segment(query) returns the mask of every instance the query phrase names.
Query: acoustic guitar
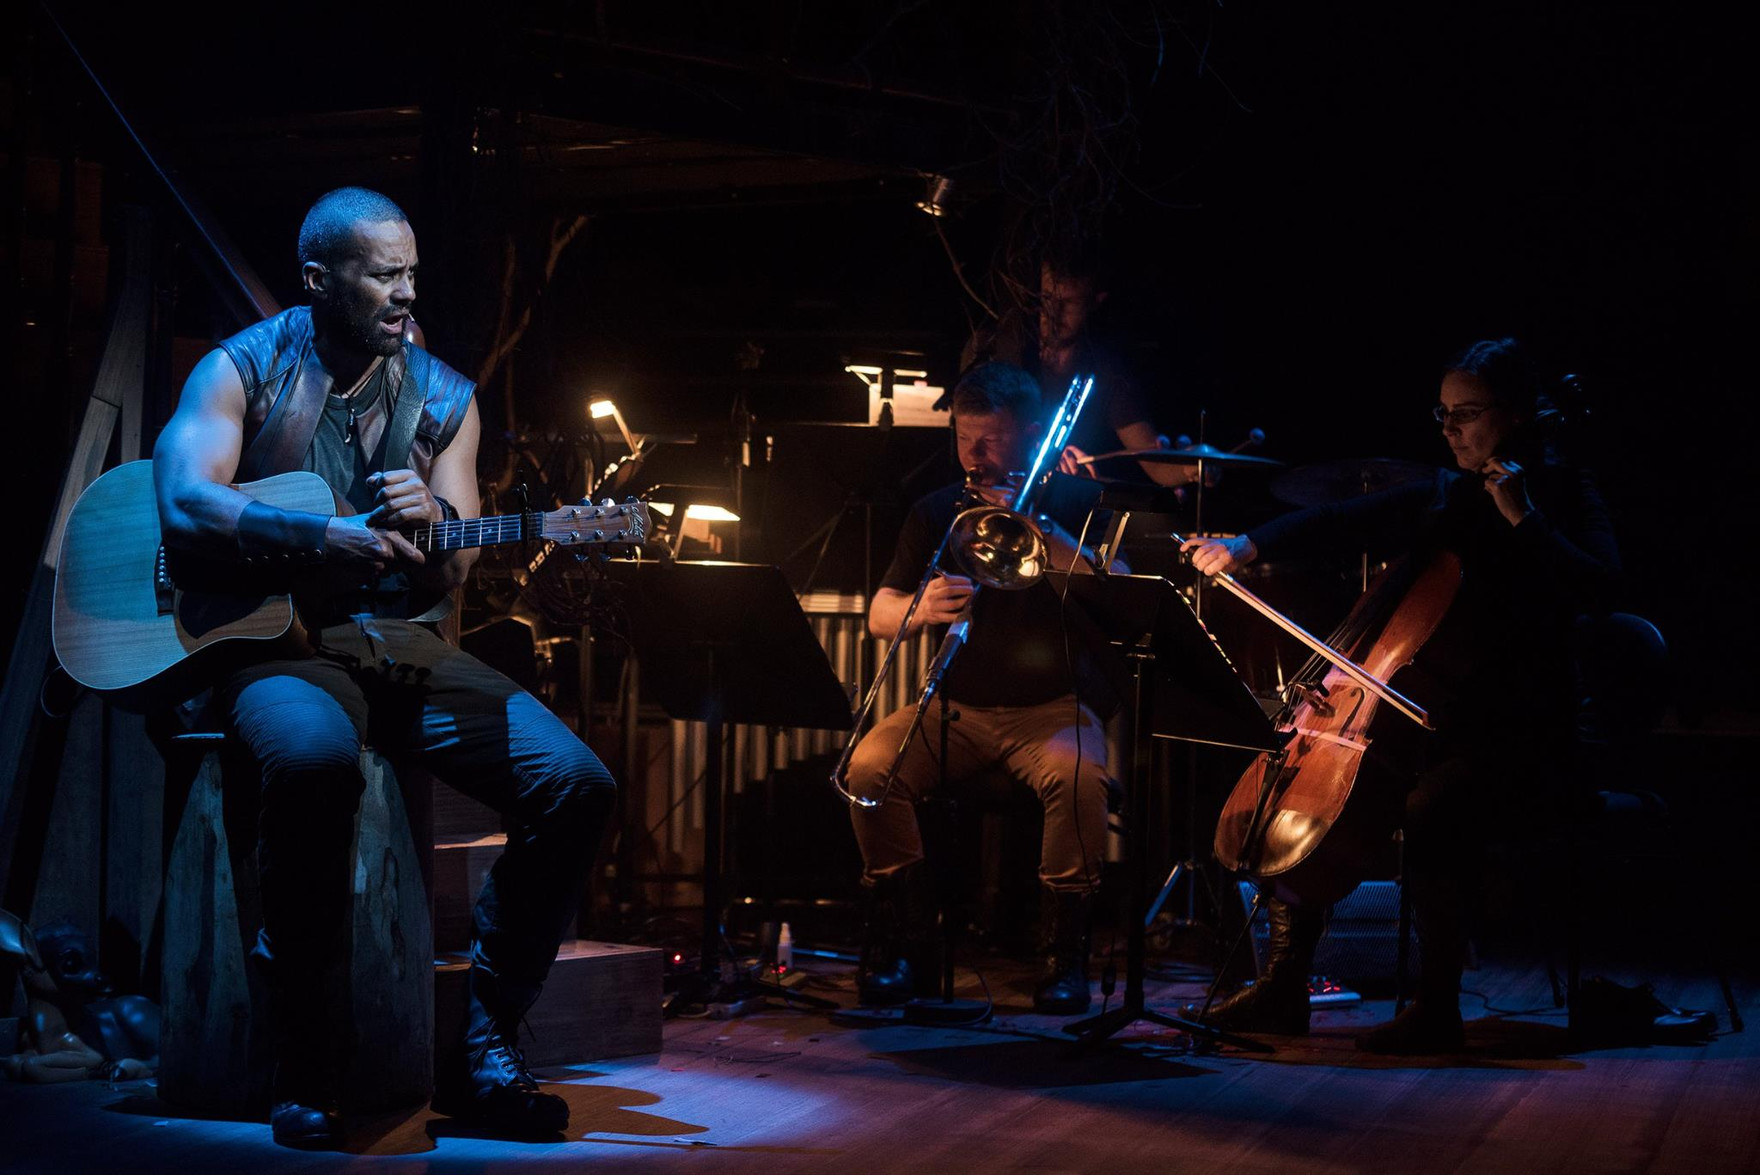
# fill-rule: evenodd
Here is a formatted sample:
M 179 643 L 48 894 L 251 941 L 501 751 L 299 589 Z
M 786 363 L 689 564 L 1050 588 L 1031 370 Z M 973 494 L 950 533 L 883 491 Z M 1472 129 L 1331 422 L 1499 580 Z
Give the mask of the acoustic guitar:
M 163 547 L 150 460 L 139 460 L 106 472 L 85 490 L 71 511 L 63 538 L 54 591 L 52 618 L 54 648 L 64 670 L 82 685 L 129 707 L 182 699 L 200 690 L 221 666 L 290 652 L 302 638 L 297 604 L 360 586 L 358 569 L 344 579 L 324 564 L 280 577 L 243 564 L 181 557 Z M 603 551 L 639 546 L 649 534 L 650 520 L 645 503 L 583 504 L 548 512 L 449 521 L 401 530 L 419 550 L 435 552 L 541 540 L 580 550 Z M 258 501 L 284 509 L 329 515 L 337 511 L 332 489 L 316 473 L 291 472 L 234 487 Z

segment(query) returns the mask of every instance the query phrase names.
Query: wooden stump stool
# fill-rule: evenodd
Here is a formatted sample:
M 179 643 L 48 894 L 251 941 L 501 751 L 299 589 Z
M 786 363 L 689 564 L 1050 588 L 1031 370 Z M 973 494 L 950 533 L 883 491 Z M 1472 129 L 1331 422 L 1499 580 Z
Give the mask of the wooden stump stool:
M 171 1103 L 208 1112 L 254 1114 L 266 1111 L 271 1070 L 266 1019 L 267 1001 L 259 978 L 247 963 L 260 923 L 255 864 L 255 813 L 258 789 L 218 734 L 197 734 L 176 740 L 201 754 L 171 852 L 165 886 L 162 978 L 164 1000 L 159 1095 Z M 434 1017 L 432 932 L 424 877 L 427 854 L 419 849 L 396 775 L 377 753 L 368 749 L 360 757 L 365 786 L 357 819 L 352 880 L 353 900 L 347 979 L 358 1044 L 341 1093 L 345 1111 L 368 1112 L 418 1105 L 432 1096 Z

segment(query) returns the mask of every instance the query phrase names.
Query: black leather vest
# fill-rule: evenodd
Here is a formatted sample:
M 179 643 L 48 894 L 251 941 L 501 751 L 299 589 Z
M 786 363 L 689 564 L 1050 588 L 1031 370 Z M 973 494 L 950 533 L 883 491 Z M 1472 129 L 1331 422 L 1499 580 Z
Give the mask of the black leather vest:
M 243 451 L 234 481 L 241 483 L 300 469 L 331 385 L 330 377 L 313 355 L 313 333 L 310 308 L 301 305 L 256 324 L 219 343 L 237 367 L 246 395 Z M 422 349 L 406 342 L 399 352 L 387 358 L 387 406 L 410 390 L 423 397 L 409 449 L 407 465 L 427 480 L 434 458 L 450 444 L 462 423 L 474 390 L 474 383 Z M 402 467 L 400 455 L 387 452 L 385 458 L 392 468 Z

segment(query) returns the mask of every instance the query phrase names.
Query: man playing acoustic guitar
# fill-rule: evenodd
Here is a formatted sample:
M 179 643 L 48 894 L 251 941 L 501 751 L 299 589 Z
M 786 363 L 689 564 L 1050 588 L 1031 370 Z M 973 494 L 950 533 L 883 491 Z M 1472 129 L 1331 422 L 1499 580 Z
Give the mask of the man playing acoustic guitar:
M 408 618 L 407 599 L 417 589 L 442 593 L 464 582 L 474 551 L 422 552 L 400 530 L 478 514 L 476 461 L 479 427 L 473 384 L 416 346 L 410 314 L 418 268 L 415 237 L 400 208 L 378 193 L 349 187 L 326 194 L 309 210 L 298 236 L 303 283 L 311 301 L 227 338 L 195 368 L 153 455 L 156 491 L 165 544 L 174 551 L 241 561 L 257 570 L 311 568 L 345 588 L 301 603 L 310 655 L 255 663 L 226 677 L 215 691 L 218 710 L 261 767 L 262 809 L 258 855 L 264 924 L 253 956 L 265 969 L 275 1019 L 272 1127 L 277 1143 L 333 1147 L 341 1138 L 335 1095 L 353 1031 L 323 978 L 336 966 L 350 909 L 350 852 L 355 812 L 363 786 L 357 757 L 363 740 L 422 765 L 508 817 L 511 832 L 476 906 L 465 1047 L 438 1075 L 434 1109 L 501 1131 L 554 1136 L 567 1124 L 567 1104 L 539 1090 L 516 1044 L 519 1020 L 535 1000 L 574 913 L 616 793 L 601 760 L 536 699 Z M 316 472 L 354 513 L 334 516 L 279 509 L 237 491 L 235 484 L 295 470 Z

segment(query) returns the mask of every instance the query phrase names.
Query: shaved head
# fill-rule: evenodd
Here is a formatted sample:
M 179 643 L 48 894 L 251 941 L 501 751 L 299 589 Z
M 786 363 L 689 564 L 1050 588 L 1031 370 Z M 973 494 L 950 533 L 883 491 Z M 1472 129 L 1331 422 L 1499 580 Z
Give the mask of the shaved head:
M 355 226 L 362 223 L 407 222 L 407 216 L 393 201 L 379 193 L 359 187 L 345 187 L 328 192 L 312 206 L 303 220 L 298 239 L 300 265 L 316 263 L 329 268 L 359 251 L 360 245 Z

